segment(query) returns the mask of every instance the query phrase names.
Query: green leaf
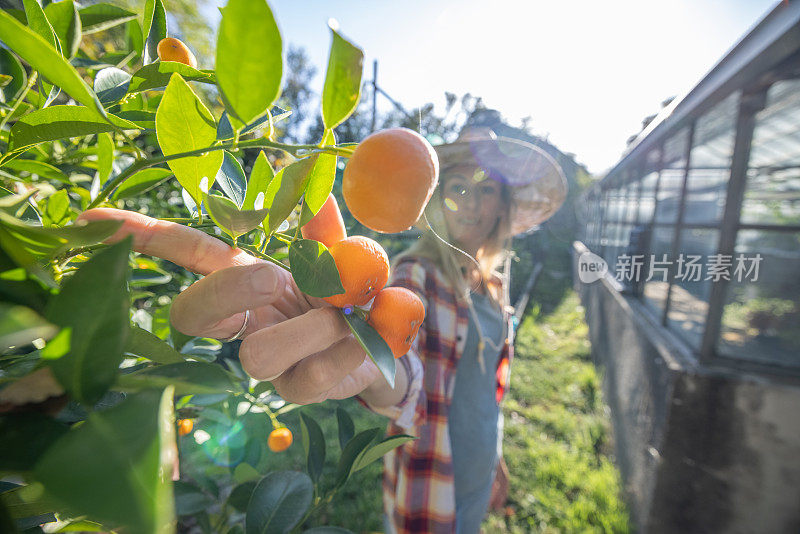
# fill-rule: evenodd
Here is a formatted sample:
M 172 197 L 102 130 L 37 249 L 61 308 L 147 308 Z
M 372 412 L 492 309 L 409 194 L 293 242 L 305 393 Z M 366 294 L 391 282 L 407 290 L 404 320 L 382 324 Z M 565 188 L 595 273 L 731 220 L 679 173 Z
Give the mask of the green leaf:
M 105 3 L 101 3 L 84 7 L 79 9 L 79 13 L 82 26 L 82 32 L 84 35 L 105 30 L 110 28 L 136 19 L 137 14 L 114 5 Z
M 29 221 L 35 224 L 41 222 L 41 218 L 31 202 L 31 198 L 39 192 L 35 189 L 27 192 L 25 195 L 17 195 L 13 194 L 7 189 L 0 187 L 0 210 L 14 217 Z
M 113 200 L 135 197 L 150 190 L 163 182 L 174 174 L 168 169 L 158 168 L 147 168 L 136 173 L 122 183 L 115 191 L 112 197 Z
M 254 482 L 262 476 L 252 465 L 243 462 L 236 466 L 233 475 L 234 480 L 238 483 Z
M 111 135 L 108 133 L 100 133 L 97 138 L 98 172 L 99 181 L 102 185 L 108 180 L 111 174 L 113 167 L 115 145 Z
M 265 0 L 229 0 L 222 13 L 217 42 L 216 71 L 219 88 L 228 112 L 242 124 L 247 124 L 264 114 L 278 97 L 281 87 L 283 63 L 282 38 L 270 8 Z
M 112 235 L 121 225 L 121 221 L 103 220 L 84 222 L 62 227 L 44 227 L 27 224 L 5 213 L 0 210 L 0 226 L 26 253 L 46 257 L 52 257 L 70 249 L 99 243 Z M 28 265 L 24 263 L 19 264 L 23 267 Z
M 303 534 L 353 534 L 352 531 L 340 527 L 328 526 L 322 526 L 318 527 L 315 527 L 304 531 Z
M 379 443 L 365 450 L 354 462 L 352 472 L 356 472 L 362 469 L 371 463 L 379 459 L 391 450 L 409 441 L 416 439 L 414 436 L 404 435 L 393 435 L 386 438 Z
M 31 254 L 22 244 L 15 234 L 9 231 L 0 224 L 0 248 L 11 261 L 17 265 L 23 268 L 29 273 L 37 277 L 44 282 L 48 286 L 52 288 L 56 287 L 56 284 L 49 272 L 42 268 Z
M 4 491 L 0 496 L 0 500 L 7 509 L 12 518 L 19 519 L 47 514 L 53 510 L 55 506 L 52 500 L 45 493 L 43 484 L 36 482 L 31 484 L 20 486 Z
M 0 416 L 0 449 L 3 453 L 0 457 L 0 470 L 21 471 L 27 471 L 32 469 L 35 463 L 53 442 L 69 430 L 68 425 L 58 422 L 51 417 L 36 413 L 17 415 Z
M 41 338 L 49 339 L 58 332 L 58 328 L 44 319 L 34 311 L 27 307 L 0 302 L 0 350 L 4 351 L 11 347 L 26 346 L 36 339 Z
M 149 64 L 158 60 L 157 50 L 157 46 L 160 41 L 167 37 L 167 25 L 166 12 L 162 0 L 146 0 L 145 7 L 143 32 L 144 40 L 144 45 L 143 60 L 144 64 Z
M 354 463 L 359 456 L 370 444 L 381 431 L 381 428 L 372 428 L 363 431 L 355 435 L 347 444 L 341 454 L 337 467 L 335 487 L 341 487 L 347 480 L 353 471 L 353 467 Z
M 266 209 L 256 210 L 240 210 L 233 201 L 227 198 L 215 195 L 210 195 L 203 193 L 203 202 L 208 213 L 217 226 L 228 234 L 234 239 L 256 228 L 261 224 L 268 212 Z
M 138 20 L 139 19 L 133 19 L 126 24 L 126 37 L 128 48 L 136 52 L 137 56 L 142 56 L 144 47 L 144 38 L 142 34 L 142 27 Z
M 337 156 L 329 154 L 319 154 L 318 158 L 309 176 L 307 185 L 304 196 L 304 203 L 310 212 L 308 218 L 309 219 L 318 212 L 326 201 L 332 189 L 336 173 Z M 328 145 L 335 145 L 336 142 L 333 130 L 328 130 L 323 137 L 323 144 Z M 301 225 L 309 221 L 301 221 Z
M 115 103 L 122 99 L 126 95 L 131 78 L 131 75 L 124 71 L 115 67 L 108 67 L 97 72 L 94 82 L 94 89 L 98 97 L 102 103 L 107 105 Z
M 107 116 L 111 123 L 101 118 L 91 109 L 82 106 L 58 105 L 32 112 L 18 120 L 11 129 L 11 135 L 9 143 L 9 151 L 21 149 L 40 143 L 61 139 L 114 131 L 115 127 L 126 129 L 140 129 L 136 124 L 112 115 Z M 0 11 L 0 21 L 3 16 Z
M 322 108 L 323 122 L 326 129 L 332 129 L 347 119 L 357 106 L 360 98 L 362 72 L 364 55 L 362 50 L 346 40 L 331 27 L 332 37 L 332 43 L 323 91 L 322 100 Z
M 222 166 L 217 173 L 215 183 L 225 194 L 230 199 L 238 206 L 242 206 L 244 198 L 246 186 L 246 177 L 243 168 L 237 159 L 229 151 L 223 151 L 224 155 Z
M 52 45 L 59 53 L 62 53 L 61 45 L 54 29 L 41 6 L 37 0 L 23 0 L 28 27 L 41 36 L 46 41 Z
M 274 177 L 274 172 L 264 152 L 260 151 L 253 165 L 249 178 L 248 178 L 244 200 L 242 204 L 243 209 L 255 209 L 256 201 L 260 193 L 265 195 L 268 186 Z M 261 204 L 260 208 L 264 207 L 263 203 L 264 197 L 262 194 Z
M 347 411 L 340 406 L 337 406 L 336 413 L 338 425 L 338 432 L 340 448 L 344 450 L 347 444 L 354 434 L 354 423 Z
M 231 492 L 227 502 L 229 506 L 240 512 L 246 512 L 251 496 L 257 484 L 258 483 L 254 480 L 237 485 Z
M 75 56 L 79 47 L 82 34 L 82 27 L 80 18 L 77 7 L 73 0 L 64 0 L 49 4 L 43 9 L 60 42 L 63 56 L 70 58 Z
M 291 471 L 276 471 L 270 473 L 260 480 L 255 488 L 248 504 L 245 521 L 245 528 L 246 534 L 265 534 L 278 533 L 282 534 L 292 529 L 302 518 L 311 503 L 313 495 L 313 484 L 310 478 L 304 473 Z
M 180 75 L 173 73 L 156 114 L 156 130 L 158 141 L 164 155 L 170 155 L 209 147 L 216 139 L 216 126 L 212 115 Z M 194 156 L 168 161 L 169 165 L 179 182 L 199 206 L 202 200 L 202 192 L 200 188 L 200 182 L 204 177 L 208 179 L 208 188 L 212 185 L 223 160 L 222 151 L 213 151 L 201 156 Z
M 0 10 L 0 39 L 50 82 L 58 86 L 75 100 L 83 104 L 102 118 L 106 118 L 106 113 L 100 101 L 84 81 L 78 72 L 43 38 L 33 30 L 28 28 L 20 23 L 5 11 Z
M 143 357 L 160 364 L 167 364 L 184 362 L 185 358 L 168 344 L 163 341 L 157 336 L 135 325 L 131 325 L 129 335 L 124 347 L 124 352 Z
M 309 295 L 320 298 L 345 293 L 334 259 L 326 247 L 318 241 L 306 239 L 298 239 L 289 246 L 289 260 L 292 271 L 292 276 L 300 290 Z
M 43 212 L 43 218 L 47 226 L 62 226 L 71 220 L 72 210 L 71 212 L 69 196 L 65 189 L 61 189 L 46 199 L 45 206 Z
M 308 178 L 317 160 L 318 153 L 310 157 L 299 160 L 280 170 L 270 182 L 265 197 L 265 205 L 269 210 L 265 223 L 270 233 L 275 231 L 280 225 L 291 213 L 295 208 L 301 197 L 307 183 Z
M 353 312 L 348 314 L 344 309 L 340 311 L 347 322 L 356 339 L 359 343 L 369 355 L 391 387 L 394 387 L 396 368 L 396 362 L 390 349 L 386 343 L 373 327 Z
M 167 388 L 163 391 L 148 391 L 129 396 L 119 404 L 111 408 L 91 413 L 85 423 L 75 427 L 54 444 L 36 466 L 36 479 L 43 482 L 49 494 L 74 515 L 85 515 L 92 519 L 113 524 L 125 525 L 125 531 L 133 534 L 146 533 L 168 534 L 174 531 L 174 517 L 171 475 L 175 458 L 175 438 L 172 388 Z M 113 484 L 102 484 L 97 481 L 113 481 Z
M 226 111 L 223 111 L 218 125 L 217 134 L 217 140 L 228 140 L 234 138 L 234 134 L 233 127 Z M 241 135 L 245 135 L 265 126 L 269 127 L 270 115 L 266 114 L 244 127 L 241 132 Z M 292 112 L 285 112 L 280 115 L 280 118 L 284 118 Z M 281 119 L 273 117 L 273 123 Z M 280 110 L 280 108 L 274 107 L 275 110 Z
M 11 77 L 10 82 L 0 88 L 0 103 L 11 103 L 19 92 L 27 83 L 27 76 L 21 63 L 13 53 L 4 48 L 0 48 L 0 73 Z
M 159 61 L 146 65 L 132 74 L 128 89 L 128 93 L 134 93 L 152 89 L 162 88 L 167 86 L 173 73 L 178 73 L 185 79 L 191 81 L 196 81 L 215 84 L 215 75 L 195 69 L 182 63 L 169 61 Z
M 56 180 L 66 184 L 71 184 L 68 176 L 60 169 L 48 163 L 36 160 L 24 159 L 19 158 L 5 162 L 3 168 L 9 170 L 24 172 L 37 175 L 41 178 Z
M 145 388 L 158 388 L 173 384 L 177 395 L 222 393 L 227 392 L 236 392 L 240 389 L 232 380 L 229 374 L 218 365 L 203 362 L 189 361 L 180 361 L 182 362 L 155 366 L 132 373 L 119 376 L 119 384 L 124 388 L 140 389 Z
M 53 323 L 62 327 L 72 329 L 70 353 L 51 362 L 52 370 L 59 381 L 75 400 L 90 405 L 94 404 L 115 382 L 129 328 L 128 313 L 129 302 L 127 289 L 128 259 L 131 243 L 130 237 L 96 253 L 73 275 L 63 285 L 60 293 L 52 299 L 47 309 L 46 318 Z
M 308 473 L 314 484 L 319 481 L 324 466 L 326 451 L 324 435 L 319 425 L 314 419 L 302 412 L 300 414 L 303 445 L 306 456 L 306 464 Z
M 155 112 L 140 110 L 122 110 L 116 114 L 120 118 L 129 121 L 137 126 L 137 127 L 148 130 L 155 130 L 155 122 L 156 114 Z
M 174 481 L 175 509 L 177 515 L 182 516 L 195 514 L 203 511 L 214 504 L 213 500 L 208 496 L 197 485 L 182 481 Z

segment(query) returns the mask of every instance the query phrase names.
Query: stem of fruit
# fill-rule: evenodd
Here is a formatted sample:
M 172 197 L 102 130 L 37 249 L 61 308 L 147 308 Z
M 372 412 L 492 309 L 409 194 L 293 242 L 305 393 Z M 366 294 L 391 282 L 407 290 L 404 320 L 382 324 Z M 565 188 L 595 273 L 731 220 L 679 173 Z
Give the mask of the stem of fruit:
M 38 72 L 34 71 L 29 78 L 28 82 L 19 95 L 9 113 L 4 117 L 0 123 L 0 130 L 4 129 L 3 128 L 14 114 L 18 108 L 20 104 L 24 99 L 27 95 L 27 94 L 36 82 L 38 76 Z
M 246 399 L 251 402 L 251 405 L 254 405 L 261 409 L 269 416 L 274 429 L 278 429 L 281 425 L 277 418 L 270 408 L 265 404 L 260 402 L 257 398 L 247 392 L 245 395 Z
M 234 142 L 225 142 L 216 145 L 200 149 L 147 159 L 139 159 L 133 163 L 103 188 L 98 195 L 89 205 L 87 209 L 96 207 L 106 200 L 111 192 L 131 176 L 140 170 L 162 163 L 182 158 L 203 155 L 209 152 L 228 149 L 234 146 Z M 282 150 L 294 155 L 302 151 L 308 150 L 309 154 L 316 153 L 325 153 L 348 157 L 352 155 L 352 151 L 331 146 L 319 148 L 315 145 L 293 145 L 274 142 L 263 139 L 254 139 L 238 143 L 238 148 L 270 148 Z

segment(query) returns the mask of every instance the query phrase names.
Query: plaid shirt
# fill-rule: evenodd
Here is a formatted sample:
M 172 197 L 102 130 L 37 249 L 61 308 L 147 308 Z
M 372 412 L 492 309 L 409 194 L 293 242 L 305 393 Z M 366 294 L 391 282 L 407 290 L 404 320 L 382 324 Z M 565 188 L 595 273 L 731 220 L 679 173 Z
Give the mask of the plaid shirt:
M 376 409 L 357 396 L 358 401 L 369 409 L 391 418 L 386 435 L 405 433 L 419 438 L 394 449 L 385 455 L 383 482 L 385 512 L 397 533 L 455 533 L 455 496 L 453 466 L 448 427 L 448 411 L 454 388 L 457 364 L 466 344 L 469 312 L 466 306 L 458 303 L 450 284 L 439 269 L 428 259 L 406 258 L 396 265 L 390 285 L 406 287 L 416 292 L 425 304 L 426 316 L 412 349 L 396 361 L 405 367 L 409 380 L 409 389 L 398 405 Z M 509 313 L 505 313 L 509 333 L 500 356 L 496 372 L 496 399 L 499 404 L 508 388 L 509 365 L 513 355 L 513 332 Z

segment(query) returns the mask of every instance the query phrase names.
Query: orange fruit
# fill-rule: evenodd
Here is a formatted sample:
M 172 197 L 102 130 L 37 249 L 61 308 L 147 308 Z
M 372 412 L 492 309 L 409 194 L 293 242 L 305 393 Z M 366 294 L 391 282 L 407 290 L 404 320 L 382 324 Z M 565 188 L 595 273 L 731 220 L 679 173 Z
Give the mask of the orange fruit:
M 419 219 L 437 184 L 439 168 L 438 157 L 429 142 L 416 132 L 405 128 L 391 128 L 369 135 L 357 146 L 345 168 L 343 178 L 343 195 L 346 205 L 357 220 L 369 228 L 382 233 L 393 233 L 409 229 Z
M 165 61 L 170 61 L 179 62 L 197 69 L 197 61 L 194 55 L 183 42 L 176 38 L 168 37 L 158 42 L 157 49 L 157 54 L 160 60 Z
M 285 427 L 281 427 L 273 430 L 268 437 L 268 446 L 271 451 L 276 452 L 281 452 L 286 450 L 293 443 L 293 437 L 291 431 Z
M 347 237 L 344 222 L 337 203 L 335 196 L 331 193 L 326 201 L 314 217 L 301 228 L 303 238 L 308 239 L 312 239 L 323 243 L 326 247 L 330 248 L 333 244 L 346 238 Z
M 380 244 L 369 238 L 362 236 L 352 236 L 332 244 L 329 249 L 338 270 L 345 293 L 323 298 L 326 302 L 340 308 L 351 306 L 362 306 L 369 302 L 388 282 L 389 272 L 389 261 L 386 253 Z
M 190 419 L 179 419 L 177 423 L 179 435 L 184 436 L 188 435 L 193 429 L 193 421 Z
M 425 317 L 425 308 L 419 297 L 411 290 L 401 287 L 386 287 L 377 294 L 368 315 L 368 321 L 388 344 L 395 358 L 399 358 L 408 352 Z

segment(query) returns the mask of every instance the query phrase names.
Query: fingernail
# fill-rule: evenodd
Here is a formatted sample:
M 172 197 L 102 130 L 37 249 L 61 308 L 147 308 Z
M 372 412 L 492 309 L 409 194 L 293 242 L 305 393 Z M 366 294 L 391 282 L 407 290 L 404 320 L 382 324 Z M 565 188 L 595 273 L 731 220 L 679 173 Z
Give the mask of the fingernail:
M 273 294 L 276 290 L 278 281 L 270 265 L 263 265 L 258 268 L 253 270 L 251 274 L 251 286 L 254 291 L 260 294 Z

